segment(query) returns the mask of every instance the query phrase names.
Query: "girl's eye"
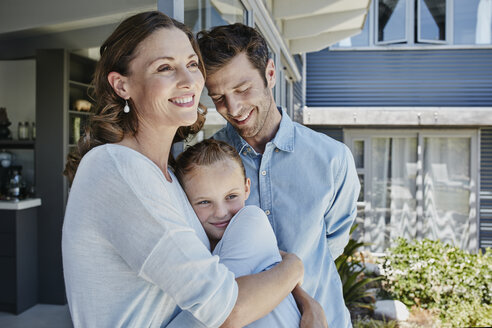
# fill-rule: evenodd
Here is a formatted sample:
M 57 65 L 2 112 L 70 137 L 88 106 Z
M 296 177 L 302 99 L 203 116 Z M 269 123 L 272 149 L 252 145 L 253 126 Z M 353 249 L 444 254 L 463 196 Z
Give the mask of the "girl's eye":
M 231 194 L 233 195 L 228 195 L 227 198 L 228 200 L 232 200 L 238 197 L 237 196 L 236 194 Z
M 209 201 L 205 200 L 203 201 L 201 201 L 196 204 L 200 205 L 204 205 L 209 204 Z

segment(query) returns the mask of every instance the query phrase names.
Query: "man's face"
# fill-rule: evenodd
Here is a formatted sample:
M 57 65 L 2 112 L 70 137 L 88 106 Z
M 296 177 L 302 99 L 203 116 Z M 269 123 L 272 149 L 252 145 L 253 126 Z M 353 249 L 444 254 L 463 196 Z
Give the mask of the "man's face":
M 267 81 L 267 86 L 265 86 L 264 78 L 257 69 L 252 64 L 245 53 L 241 53 L 235 57 L 226 65 L 211 75 L 207 77 L 206 84 L 209 94 L 213 101 L 217 110 L 238 132 L 244 138 L 251 138 L 257 136 L 263 129 L 267 128 L 268 124 L 264 125 L 270 111 L 275 109 L 273 100 L 272 89 L 275 84 L 275 69 L 272 59 L 268 63 L 265 74 Z

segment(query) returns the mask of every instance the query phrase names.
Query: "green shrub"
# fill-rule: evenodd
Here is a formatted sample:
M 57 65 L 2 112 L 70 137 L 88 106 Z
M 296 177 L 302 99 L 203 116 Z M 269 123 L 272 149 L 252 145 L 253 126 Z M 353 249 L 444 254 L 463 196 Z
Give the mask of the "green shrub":
M 425 309 L 438 309 L 443 325 L 458 326 L 492 326 L 492 252 L 488 248 L 484 253 L 472 254 L 441 242 L 426 239 L 422 241 L 408 241 L 400 237 L 396 242 L 396 246 L 388 250 L 386 259 L 383 265 L 383 274 L 385 278 L 382 285 L 385 291 L 395 298 L 409 306 L 416 305 Z
M 368 285 L 373 282 L 382 279 L 382 277 L 370 278 L 372 277 L 366 277 L 363 271 L 364 267 L 364 264 L 360 257 L 356 256 L 359 248 L 369 244 L 360 242 L 350 238 L 348 243 L 344 249 L 343 254 L 338 257 L 335 261 L 336 266 L 342 282 L 344 300 L 347 307 L 352 308 L 364 308 L 372 310 L 373 304 L 366 301 L 371 295 L 370 293 L 366 292 Z M 356 229 L 357 225 L 356 223 L 350 230 L 350 235 Z
M 383 321 L 371 319 L 361 319 L 359 320 L 355 320 L 353 323 L 353 328 L 394 328 L 398 327 L 396 321 Z

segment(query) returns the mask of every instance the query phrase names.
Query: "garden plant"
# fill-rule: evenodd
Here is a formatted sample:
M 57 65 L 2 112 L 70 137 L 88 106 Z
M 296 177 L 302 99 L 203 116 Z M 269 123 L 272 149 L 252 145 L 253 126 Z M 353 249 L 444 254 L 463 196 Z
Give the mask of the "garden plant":
M 384 279 L 382 283 L 384 290 L 393 298 L 401 301 L 410 307 L 415 306 L 425 309 L 435 310 L 439 315 L 440 325 L 447 327 L 483 327 L 492 326 L 492 253 L 490 249 L 473 254 L 442 242 L 425 239 L 421 241 L 409 241 L 403 238 L 395 240 L 395 246 L 388 250 L 383 267 Z

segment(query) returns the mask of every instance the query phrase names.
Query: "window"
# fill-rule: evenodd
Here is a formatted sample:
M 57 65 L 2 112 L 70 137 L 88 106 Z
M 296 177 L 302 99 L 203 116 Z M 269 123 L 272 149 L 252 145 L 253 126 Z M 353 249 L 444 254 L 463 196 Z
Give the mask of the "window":
M 444 43 L 446 40 L 446 0 L 417 0 L 417 19 L 418 35 L 417 42 L 438 43 Z
M 195 33 L 205 29 L 209 29 L 215 26 L 230 24 L 239 22 L 242 23 L 246 23 L 245 19 L 246 17 L 245 10 L 240 0 L 184 0 L 184 23 L 191 28 Z
M 192 29 L 194 33 L 196 33 L 202 30 L 206 30 L 216 26 L 230 24 L 239 22 L 242 23 L 246 23 L 246 12 L 240 0 L 184 0 L 184 23 Z M 204 105 L 209 108 L 215 108 L 213 102 L 209 96 L 205 86 L 200 101 Z
M 406 12 L 407 4 L 407 0 L 379 0 L 377 10 L 377 43 L 398 43 L 405 42 L 407 38 L 406 34 L 407 16 Z
M 374 0 L 371 5 L 364 27 L 360 34 L 343 40 L 333 46 L 333 48 L 368 47 L 389 45 L 408 46 L 431 44 L 436 45 L 492 45 L 492 0 Z
M 492 44 L 492 0 L 454 0 L 454 44 Z
M 358 219 L 360 240 L 372 243 L 370 247 L 371 251 L 384 252 L 396 237 L 415 239 L 429 238 L 434 240 L 438 239 L 466 250 L 475 251 L 478 244 L 476 233 L 477 223 L 476 212 L 477 182 L 477 132 L 472 130 L 454 131 L 436 131 L 430 130 L 408 131 L 354 130 L 346 129 L 344 138 L 353 153 L 363 192 L 358 201 Z

